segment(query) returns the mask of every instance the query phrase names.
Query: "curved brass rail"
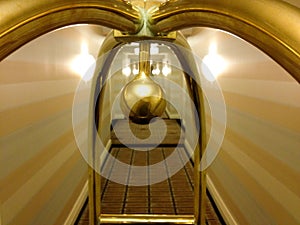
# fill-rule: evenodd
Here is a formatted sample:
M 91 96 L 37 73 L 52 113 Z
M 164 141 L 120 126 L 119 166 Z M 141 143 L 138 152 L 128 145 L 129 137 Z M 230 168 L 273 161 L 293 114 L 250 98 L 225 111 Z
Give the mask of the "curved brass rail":
M 299 27 L 300 21 L 300 9 L 282 1 L 274 0 L 260 0 L 242 1 L 238 0 L 230 1 L 219 0 L 209 1 L 183 0 L 179 1 L 170 0 L 150 12 L 149 27 L 154 34 L 165 33 L 190 27 L 202 26 L 216 28 L 231 32 L 256 46 L 271 57 L 283 67 L 300 83 L 300 31 Z
M 99 131 L 104 128 L 103 125 L 103 119 L 104 118 L 100 119 L 101 113 L 104 107 L 103 102 L 104 94 L 106 89 L 105 82 L 109 73 L 109 68 L 111 67 L 111 63 L 122 45 L 126 43 L 121 43 L 117 41 L 114 37 L 113 32 L 110 32 L 106 37 L 102 45 L 98 54 L 98 58 L 95 73 L 91 81 L 91 89 L 89 101 L 89 115 L 88 128 L 89 136 L 88 143 L 90 151 L 89 152 L 89 162 L 95 166 L 89 168 L 89 224 L 94 225 L 98 224 L 98 216 L 100 215 L 101 209 L 100 198 L 101 200 L 101 178 L 98 171 L 94 169 L 99 167 L 94 165 L 98 165 L 102 164 L 99 162 L 100 158 L 99 154 L 96 150 L 95 141 L 95 137 Z M 98 130 L 95 130 L 95 118 L 100 118 L 96 124 Z M 98 98 L 99 104 L 96 104 Z M 98 134 L 100 136 L 102 134 Z
M 120 0 L 67 0 L 69 1 L 61 0 L 30 0 L 26 1 L 14 0 L 2 1 L 0 3 L 1 14 L 0 27 L 0 60 L 4 59 L 8 55 L 21 46 L 39 36 L 53 30 L 67 25 L 85 23 L 96 24 L 119 30 L 126 33 L 137 33 L 143 24 L 139 10 L 126 1 Z
M 188 91 L 194 103 L 198 110 L 198 116 L 200 119 L 200 132 L 199 141 L 194 152 L 194 171 L 199 171 L 194 174 L 194 195 L 199 197 L 194 199 L 194 224 L 205 224 L 205 213 L 206 205 L 205 207 L 206 191 L 206 171 L 201 171 L 200 168 L 200 161 L 205 150 L 207 142 L 206 139 L 206 127 L 205 123 L 206 119 L 204 107 L 205 98 L 202 89 L 199 85 L 201 83 L 199 77 L 197 68 L 196 63 L 192 54 L 191 53 L 192 51 L 186 39 L 181 32 L 177 32 L 176 40 L 168 45 L 173 51 L 176 56 L 180 62 L 184 72 L 185 81 L 187 86 Z M 193 79 L 199 79 L 197 82 Z M 184 52 L 183 49 L 189 50 Z

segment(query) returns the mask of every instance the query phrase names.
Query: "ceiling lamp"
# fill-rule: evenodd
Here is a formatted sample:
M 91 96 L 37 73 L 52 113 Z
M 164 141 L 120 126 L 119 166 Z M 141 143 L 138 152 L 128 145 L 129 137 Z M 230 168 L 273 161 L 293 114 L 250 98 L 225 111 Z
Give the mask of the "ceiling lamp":
M 89 81 L 93 76 L 96 64 L 95 63 L 96 61 L 94 57 L 89 53 L 87 44 L 84 42 L 82 42 L 81 47 L 81 53 L 76 56 L 72 61 L 70 66 L 71 66 L 72 71 L 79 75 L 85 82 Z
M 152 118 L 156 117 L 160 117 L 165 110 L 166 106 L 166 102 L 164 96 L 164 92 L 160 86 L 150 78 L 151 71 L 150 60 L 149 62 L 150 54 L 150 43 L 146 42 L 140 42 L 139 63 L 139 72 L 137 76 L 123 88 L 121 95 L 121 101 L 120 105 L 124 115 L 135 123 L 141 124 L 145 124 L 149 123 Z
M 159 67 L 159 63 L 154 63 L 156 64 L 151 67 L 153 67 L 152 72 L 153 75 L 159 75 L 160 73 L 161 72 Z
M 139 73 L 138 66 L 135 62 L 133 65 L 133 67 L 132 71 L 133 75 L 137 75 Z
M 122 74 L 126 76 L 127 77 L 129 77 L 131 74 L 130 62 L 129 61 L 126 57 L 123 61 L 123 63 Z
M 169 65 L 167 60 L 164 60 L 163 64 L 162 73 L 164 76 L 168 76 L 171 72 L 171 67 Z
M 213 82 L 225 71 L 228 65 L 224 58 L 219 54 L 218 53 L 217 49 L 217 45 L 214 41 L 213 43 L 211 43 L 209 47 L 209 51 L 207 55 L 203 58 L 201 66 L 201 69 L 204 76 L 208 81 Z

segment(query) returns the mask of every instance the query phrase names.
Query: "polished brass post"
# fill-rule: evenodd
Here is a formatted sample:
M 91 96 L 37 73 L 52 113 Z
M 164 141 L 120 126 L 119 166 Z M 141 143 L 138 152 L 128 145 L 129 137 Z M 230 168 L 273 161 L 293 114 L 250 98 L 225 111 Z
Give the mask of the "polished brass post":
M 139 72 L 137 76 L 139 78 L 144 75 L 149 76 L 151 72 L 150 65 L 150 42 L 148 41 L 141 41 L 139 45 L 140 48 L 139 53 Z
M 194 152 L 194 214 L 194 225 L 205 225 L 205 217 L 206 187 L 206 171 L 200 171 L 200 162 L 205 150 L 206 144 L 206 122 L 204 106 L 204 102 L 205 98 L 200 85 L 200 80 L 192 80 L 195 79 L 199 79 L 198 71 L 197 66 L 193 57 L 191 49 L 185 37 L 179 32 L 177 32 L 177 38 L 174 42 L 169 44 L 169 46 L 174 52 L 182 66 L 186 83 L 187 84 L 188 92 L 194 103 L 197 110 L 198 115 L 195 115 L 195 119 L 200 118 L 200 134 L 198 143 Z
M 101 165 L 99 151 L 95 145 L 95 138 L 102 129 L 104 129 L 102 121 L 102 117 L 101 112 L 103 108 L 103 102 L 104 94 L 106 89 L 104 85 L 105 85 L 106 76 L 108 75 L 108 71 L 110 67 L 110 62 L 112 61 L 122 44 L 116 41 L 114 37 L 113 32 L 110 32 L 104 41 L 101 47 L 99 52 L 98 57 L 96 68 L 100 68 L 100 71 L 96 69 L 95 74 L 91 82 L 91 90 L 92 90 L 89 101 L 90 111 L 88 135 L 89 153 L 89 162 L 94 166 L 89 168 L 89 225 L 98 225 L 101 215 L 101 178 L 99 169 Z M 96 124 L 98 133 L 95 133 L 94 127 L 95 125 L 95 120 L 98 116 L 98 123 Z M 100 94 L 96 91 L 99 87 L 101 89 Z M 97 101 L 98 97 L 98 105 L 94 105 Z M 98 168 L 97 172 L 94 168 Z

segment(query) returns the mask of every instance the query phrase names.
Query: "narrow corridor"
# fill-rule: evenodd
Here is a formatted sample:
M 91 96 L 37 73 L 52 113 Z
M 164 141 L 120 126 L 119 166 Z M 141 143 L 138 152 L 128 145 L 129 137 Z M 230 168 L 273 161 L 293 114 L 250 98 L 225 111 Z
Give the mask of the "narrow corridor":
M 108 179 L 102 177 L 101 182 L 101 214 L 156 214 L 179 215 L 194 215 L 194 183 L 193 178 L 194 174 L 192 161 L 188 160 L 188 162 L 184 164 L 186 160 L 187 154 L 181 141 L 180 136 L 180 124 L 175 120 L 164 119 L 167 125 L 167 135 L 157 148 L 147 151 L 138 151 L 126 147 L 124 143 L 132 143 L 126 129 L 122 129 L 128 121 L 122 120 L 115 121 L 114 126 L 121 132 L 118 139 L 113 131 L 112 134 L 112 147 L 109 153 L 115 157 L 110 160 L 118 160 L 132 166 L 149 166 L 159 162 L 167 158 L 170 154 L 175 153 L 178 158 L 178 162 L 182 164 L 182 167 L 176 174 L 161 182 L 149 185 L 141 186 L 132 186 L 119 184 Z M 207 198 L 206 209 L 206 223 L 209 225 L 222 225 L 215 211 L 209 198 Z M 130 122 L 130 128 L 135 135 L 140 138 L 146 138 L 151 134 L 147 125 L 138 125 Z M 77 221 L 77 225 L 88 225 L 88 208 L 86 203 L 86 205 Z M 118 169 L 114 162 L 106 161 L 102 169 L 110 170 L 109 174 L 117 173 Z M 132 179 L 139 179 L 128 171 L 124 179 L 129 182 Z M 165 169 L 159 173 L 169 173 L 169 168 L 173 165 L 169 165 L 165 160 Z M 149 169 L 146 175 L 150 181 L 150 174 Z M 147 143 L 145 149 L 153 143 Z M 110 168 L 105 168 L 108 164 Z M 122 140 L 118 140 L 121 136 Z

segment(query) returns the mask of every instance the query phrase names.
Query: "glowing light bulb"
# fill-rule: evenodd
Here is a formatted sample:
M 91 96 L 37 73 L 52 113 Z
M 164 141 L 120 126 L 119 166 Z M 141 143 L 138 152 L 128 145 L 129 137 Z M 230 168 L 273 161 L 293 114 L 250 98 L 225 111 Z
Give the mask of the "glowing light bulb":
M 137 75 L 139 72 L 139 71 L 136 64 L 133 64 L 133 68 L 132 71 L 133 75 Z
M 219 75 L 222 74 L 227 67 L 227 63 L 225 59 L 219 54 L 217 52 L 217 47 L 216 43 L 212 43 L 209 48 L 209 53 L 204 57 L 202 61 L 201 68 L 202 72 L 207 80 L 212 82 L 216 80 Z
M 72 61 L 70 66 L 72 71 L 79 75 L 83 80 L 88 81 L 92 78 L 95 70 L 95 59 L 88 51 L 88 47 L 86 43 L 84 41 L 81 46 L 81 53 L 75 57 Z
M 128 77 L 129 77 L 131 73 L 131 68 L 129 66 L 125 66 L 127 67 L 122 68 L 122 74 Z
M 152 70 L 152 74 L 155 75 L 159 75 L 160 73 L 160 71 L 158 63 L 156 63 L 156 65 L 154 69 Z
M 165 64 L 162 69 L 162 73 L 164 76 L 168 76 L 171 72 L 171 68 L 166 64 Z

